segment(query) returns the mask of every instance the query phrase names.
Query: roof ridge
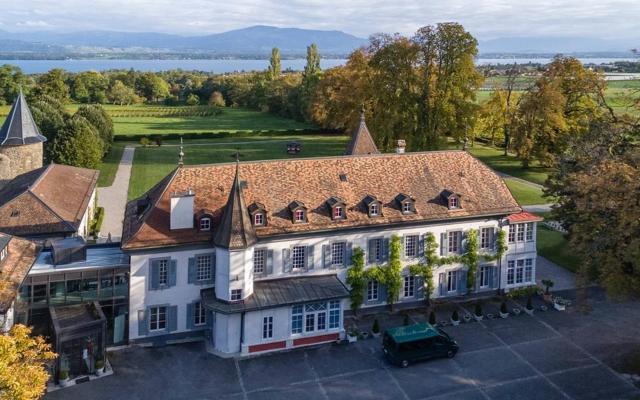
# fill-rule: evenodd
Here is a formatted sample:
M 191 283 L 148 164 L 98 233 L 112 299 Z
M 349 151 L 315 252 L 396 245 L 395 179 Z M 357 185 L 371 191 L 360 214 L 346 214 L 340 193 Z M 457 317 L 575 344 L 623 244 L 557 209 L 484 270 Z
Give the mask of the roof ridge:
M 30 191 L 40 184 L 44 177 L 46 175 L 49 173 L 55 164 L 56 163 L 52 162 L 46 166 L 41 173 L 36 180 L 35 180 L 29 185 L 27 190 Z

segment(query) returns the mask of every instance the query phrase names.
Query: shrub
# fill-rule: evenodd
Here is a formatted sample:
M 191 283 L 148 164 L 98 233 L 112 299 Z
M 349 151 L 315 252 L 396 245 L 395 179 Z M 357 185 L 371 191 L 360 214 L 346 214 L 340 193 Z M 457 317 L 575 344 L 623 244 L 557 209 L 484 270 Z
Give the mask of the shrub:
M 549 294 L 549 292 L 550 288 L 554 286 L 554 282 L 552 280 L 546 279 L 547 280 L 542 280 L 542 283 L 545 287 L 545 294 Z
M 372 328 L 372 332 L 376 334 L 380 333 L 380 329 L 378 320 L 376 319 L 375 318 Z
M 503 314 L 504 314 L 508 313 L 507 306 L 507 305 L 505 301 L 503 301 L 500 308 L 500 312 Z
M 408 314 L 405 314 L 404 316 L 403 325 L 406 326 L 410 325 L 410 322 Z
M 59 373 L 59 378 L 60 380 L 64 380 L 69 378 L 69 371 L 67 370 L 61 370 Z
M 150 146 L 151 142 L 147 137 L 143 137 L 141 138 L 140 139 L 140 144 L 144 147 Z
M 437 321 L 436 320 L 436 315 L 434 311 L 431 311 L 429 315 L 429 322 L 431 325 L 435 325 Z
M 526 307 L 528 310 L 532 310 L 533 308 L 532 302 L 532 298 L 530 296 L 527 300 Z
M 475 315 L 479 317 L 483 315 L 482 310 L 481 304 L 480 303 L 476 303 L 475 308 Z
M 94 217 L 91 222 L 90 231 L 91 235 L 97 235 L 100 231 L 101 226 L 103 222 L 104 216 L 104 209 L 105 208 L 101 207 L 96 208 L 96 209 Z
M 459 321 L 459 314 L 457 310 L 454 310 L 452 314 L 451 320 L 452 319 L 454 321 Z
M 157 146 L 160 147 L 162 144 L 163 140 L 162 136 L 158 136 L 160 135 L 154 137 L 154 140 Z

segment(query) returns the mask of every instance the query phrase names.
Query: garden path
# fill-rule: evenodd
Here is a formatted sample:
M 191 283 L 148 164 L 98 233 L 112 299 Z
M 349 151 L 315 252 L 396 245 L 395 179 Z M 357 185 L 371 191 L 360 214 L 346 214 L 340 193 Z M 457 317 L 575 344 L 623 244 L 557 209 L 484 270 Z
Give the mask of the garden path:
M 105 216 L 101 228 L 98 241 L 103 242 L 107 241 L 110 235 L 111 241 L 120 241 L 122 233 L 122 223 L 127 200 L 127 196 L 135 147 L 127 146 L 124 150 L 115 178 L 111 186 L 98 188 L 98 205 L 104 208 L 105 212 Z

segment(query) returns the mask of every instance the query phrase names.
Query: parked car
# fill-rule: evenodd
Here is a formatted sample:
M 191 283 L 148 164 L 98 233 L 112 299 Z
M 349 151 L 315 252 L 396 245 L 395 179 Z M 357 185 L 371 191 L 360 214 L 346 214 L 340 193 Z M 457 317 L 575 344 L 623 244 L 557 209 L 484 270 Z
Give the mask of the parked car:
M 387 359 L 393 364 L 404 368 L 410 364 L 415 362 L 433 358 L 447 357 L 451 358 L 455 356 L 459 349 L 457 342 L 450 337 L 447 333 L 427 323 L 410 325 L 387 329 L 384 333 L 383 338 L 383 351 Z

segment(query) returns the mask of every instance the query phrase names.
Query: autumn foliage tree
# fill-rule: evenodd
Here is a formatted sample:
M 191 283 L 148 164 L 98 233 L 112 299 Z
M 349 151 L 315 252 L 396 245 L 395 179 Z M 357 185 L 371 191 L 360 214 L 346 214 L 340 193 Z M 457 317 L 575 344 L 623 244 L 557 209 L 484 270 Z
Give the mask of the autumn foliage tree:
M 45 364 L 57 356 L 41 336 L 31 337 L 31 328 L 21 325 L 15 325 L 7 335 L 0 335 L 0 400 L 31 400 L 39 399 L 45 391 L 48 375 Z

